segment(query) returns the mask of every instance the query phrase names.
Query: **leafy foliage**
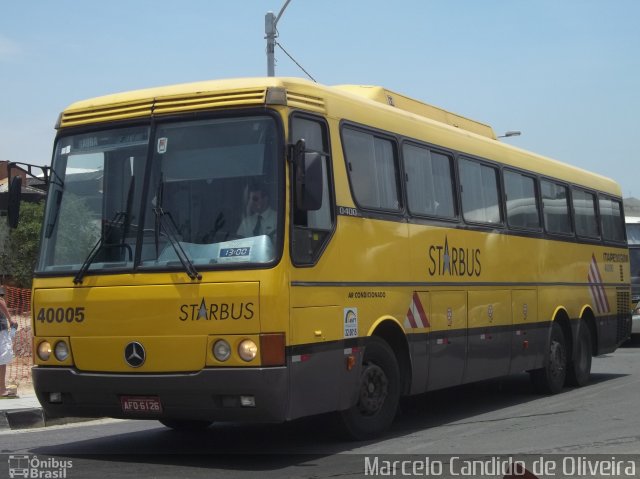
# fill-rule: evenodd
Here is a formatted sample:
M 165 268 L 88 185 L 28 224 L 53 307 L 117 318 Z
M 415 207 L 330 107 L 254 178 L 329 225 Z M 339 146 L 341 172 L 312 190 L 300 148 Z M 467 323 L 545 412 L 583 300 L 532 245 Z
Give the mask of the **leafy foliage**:
M 43 218 L 44 202 L 32 203 L 23 202 L 21 206 L 19 226 L 15 229 L 10 231 L 4 245 L 4 250 L 0 255 L 0 264 L 5 273 L 12 277 L 16 286 L 22 288 L 31 288 L 33 277 L 33 273 L 37 259 L 39 249 L 41 225 Z

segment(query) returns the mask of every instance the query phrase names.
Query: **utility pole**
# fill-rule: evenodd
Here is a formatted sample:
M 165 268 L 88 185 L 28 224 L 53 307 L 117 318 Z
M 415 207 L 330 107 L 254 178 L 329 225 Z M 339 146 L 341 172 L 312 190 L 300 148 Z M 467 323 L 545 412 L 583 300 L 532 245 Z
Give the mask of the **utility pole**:
M 267 75 L 271 77 L 275 76 L 275 59 L 274 55 L 277 33 L 277 24 L 278 22 L 291 0 L 286 0 L 283 6 L 277 16 L 271 11 L 268 11 L 265 17 L 265 37 L 267 41 Z

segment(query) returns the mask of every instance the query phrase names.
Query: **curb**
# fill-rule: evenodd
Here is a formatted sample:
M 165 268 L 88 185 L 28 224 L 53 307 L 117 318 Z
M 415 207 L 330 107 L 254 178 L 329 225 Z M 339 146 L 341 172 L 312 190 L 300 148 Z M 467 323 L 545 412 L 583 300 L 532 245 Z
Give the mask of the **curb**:
M 79 422 L 83 422 L 95 420 L 97 418 L 64 417 L 48 416 L 42 408 L 24 408 L 2 411 L 0 411 L 0 430 L 4 430 L 8 429 L 12 430 L 42 428 L 49 426 L 60 425 Z

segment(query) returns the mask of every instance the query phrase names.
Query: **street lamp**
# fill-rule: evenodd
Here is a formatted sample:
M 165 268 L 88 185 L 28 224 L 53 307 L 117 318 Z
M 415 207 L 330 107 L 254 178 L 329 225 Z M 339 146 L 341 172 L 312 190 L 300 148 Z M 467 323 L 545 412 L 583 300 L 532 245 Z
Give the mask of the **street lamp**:
M 277 36 L 277 31 L 276 27 L 278 22 L 291 0 L 286 0 L 283 6 L 277 16 L 272 12 L 270 10 L 265 16 L 265 37 L 267 41 L 267 73 L 269 77 L 275 76 L 275 62 L 274 53 L 276 41 L 275 40 Z
M 503 138 L 510 137 L 519 136 L 523 133 L 520 131 L 508 131 L 503 135 L 497 136 L 497 138 Z

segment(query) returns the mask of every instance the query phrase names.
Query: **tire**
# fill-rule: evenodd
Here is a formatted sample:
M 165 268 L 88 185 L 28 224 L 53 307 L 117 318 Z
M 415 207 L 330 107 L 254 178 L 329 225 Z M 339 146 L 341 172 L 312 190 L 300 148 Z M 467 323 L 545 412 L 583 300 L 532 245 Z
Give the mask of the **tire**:
M 371 337 L 365 347 L 361 373 L 358 388 L 358 401 L 354 406 L 340 413 L 341 422 L 348 436 L 353 439 L 362 440 L 376 437 L 389 428 L 393 421 L 397 412 L 400 395 L 400 373 L 398 363 L 395 355 L 388 343 L 377 337 Z
M 581 387 L 585 385 L 589 382 L 592 362 L 592 342 L 591 333 L 588 325 L 585 321 L 581 321 L 579 325 L 578 333 L 575 344 L 575 351 L 574 360 L 570 361 L 567 370 L 567 376 L 566 380 L 568 385 L 577 387 Z
M 531 371 L 530 375 L 534 388 L 538 392 L 548 394 L 555 394 L 560 392 L 564 386 L 567 374 L 567 354 L 565 338 L 561 327 L 557 322 L 553 322 L 551 328 L 551 333 L 543 368 Z
M 159 422 L 165 426 L 171 429 L 178 431 L 201 431 L 206 429 L 213 424 L 211 421 L 201 420 L 173 419 L 160 419 Z

